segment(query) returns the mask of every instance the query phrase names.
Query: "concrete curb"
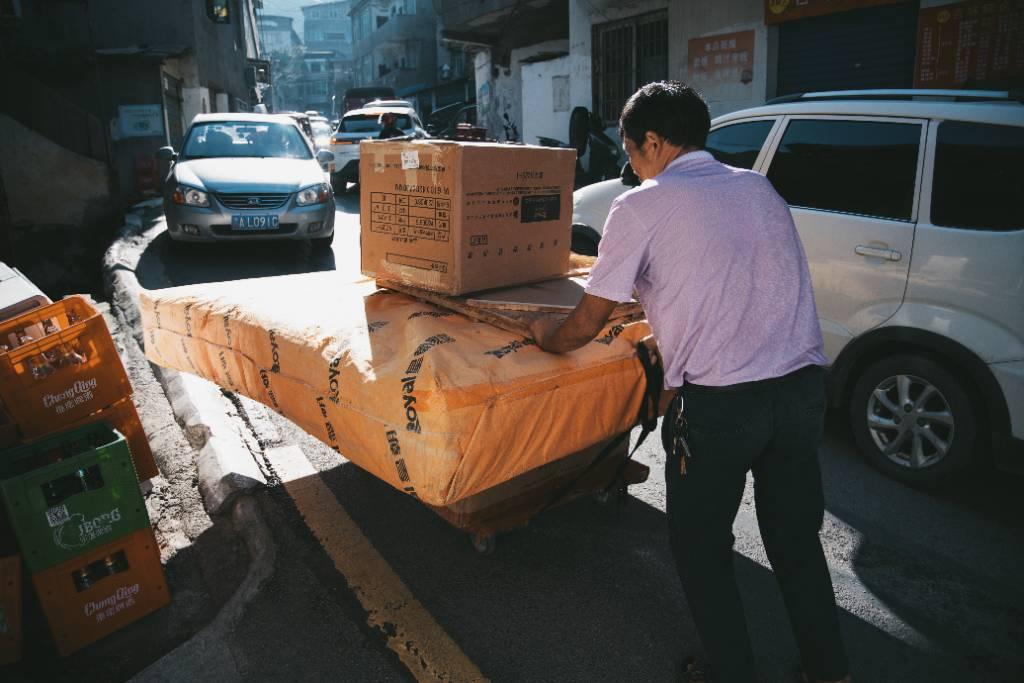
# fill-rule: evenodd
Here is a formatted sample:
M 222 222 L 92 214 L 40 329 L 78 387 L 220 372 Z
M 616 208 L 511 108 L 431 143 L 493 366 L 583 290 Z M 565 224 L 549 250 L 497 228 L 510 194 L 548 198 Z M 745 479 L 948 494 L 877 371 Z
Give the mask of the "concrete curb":
M 256 501 L 250 494 L 257 486 L 266 486 L 266 479 L 257 462 L 258 443 L 252 435 L 243 435 L 237 408 L 217 386 L 200 378 L 151 364 L 154 375 L 162 386 L 177 420 L 190 444 L 198 451 L 199 488 L 204 506 L 211 517 L 229 513 L 237 531 L 245 542 L 250 561 L 245 578 L 213 621 L 192 637 L 138 674 L 133 680 L 148 681 L 204 680 L 237 681 L 242 679 L 235 661 L 225 644 L 228 634 L 241 618 L 247 604 L 258 595 L 260 588 L 274 573 L 276 550 L 271 532 L 260 517 Z M 141 253 L 152 238 L 146 231 L 147 213 L 159 211 L 159 199 L 137 204 L 125 217 L 125 224 L 104 256 L 102 267 L 106 289 L 113 308 L 123 317 L 140 349 L 144 349 L 145 342 L 140 323 L 139 294 L 142 289 L 135 274 Z
M 199 453 L 199 486 L 207 512 L 213 517 L 226 512 L 236 497 L 266 484 L 266 479 L 257 462 L 257 456 L 249 446 L 249 440 L 239 431 L 236 406 L 225 397 L 217 386 L 203 379 L 154 365 L 154 374 L 163 387 L 174 412 L 190 443 Z M 118 308 L 131 326 L 136 341 L 144 350 L 145 342 L 141 329 L 138 305 L 141 287 L 135 275 L 140 249 L 148 241 L 144 232 L 145 214 L 155 208 L 149 201 L 135 206 L 126 216 L 125 225 L 104 257 L 103 272 L 112 306 Z
M 258 595 L 260 588 L 272 575 L 276 557 L 276 549 L 271 539 L 271 533 L 260 516 L 255 499 L 250 496 L 242 496 L 233 504 L 232 519 L 236 528 L 243 537 L 251 558 L 250 568 L 242 583 L 211 623 L 200 632 L 174 650 L 168 653 L 135 676 L 132 680 L 147 683 L 193 680 L 215 680 L 221 683 L 243 680 L 234 658 L 225 643 L 231 631 L 242 619 L 247 604 Z

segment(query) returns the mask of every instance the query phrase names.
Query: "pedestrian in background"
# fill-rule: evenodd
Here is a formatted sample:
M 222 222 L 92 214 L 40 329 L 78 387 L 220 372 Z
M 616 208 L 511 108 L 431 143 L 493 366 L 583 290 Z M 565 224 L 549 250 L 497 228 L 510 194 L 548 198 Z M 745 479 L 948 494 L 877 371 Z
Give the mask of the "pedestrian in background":
M 632 167 L 643 183 L 613 202 L 584 298 L 563 324 L 540 320 L 530 327 L 540 348 L 563 353 L 580 347 L 597 337 L 617 303 L 631 300 L 635 287 L 662 355 L 667 388 L 679 389 L 663 422 L 662 438 L 666 453 L 667 518 L 677 569 L 713 675 L 724 683 L 749 683 L 757 679 L 753 654 L 734 571 L 732 529 L 749 471 L 753 472 L 757 516 L 765 549 L 779 584 L 800 653 L 803 675 L 807 681 L 849 681 L 849 666 L 840 634 L 833 588 L 818 534 L 823 520 L 824 500 L 817 454 L 822 436 L 825 407 L 825 359 L 806 258 L 788 207 L 763 175 L 722 165 L 703 149 L 711 123 L 707 105 L 697 91 L 676 81 L 647 84 L 630 97 L 621 114 L 619 131 Z
M 379 121 L 382 127 L 377 139 L 385 139 L 404 136 L 406 134 L 396 125 L 396 114 L 389 112 L 384 112 L 380 117 Z

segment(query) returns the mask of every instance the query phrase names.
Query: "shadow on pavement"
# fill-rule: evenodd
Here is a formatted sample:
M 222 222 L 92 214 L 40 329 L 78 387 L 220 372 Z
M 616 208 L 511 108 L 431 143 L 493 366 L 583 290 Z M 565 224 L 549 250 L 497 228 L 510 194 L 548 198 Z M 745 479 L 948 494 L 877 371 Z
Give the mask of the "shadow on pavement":
M 290 240 L 238 243 L 179 243 L 172 241 L 167 233 L 163 232 L 150 242 L 141 256 L 136 271 L 139 282 L 146 290 L 186 285 L 331 270 L 335 269 L 334 252 L 330 249 L 317 249 L 305 241 Z
M 702 653 L 676 574 L 662 512 L 632 497 L 620 510 L 585 499 L 543 514 L 526 527 L 499 537 L 495 554 L 484 557 L 473 550 L 468 538 L 411 498 L 405 496 L 349 463 L 320 473 L 339 501 L 417 598 L 487 676 L 519 680 L 602 681 L 674 681 L 681 658 Z M 917 648 L 848 611 L 841 612 L 841 623 L 859 681 L 972 681 L 957 654 Z M 762 675 L 764 681 L 792 681 L 798 657 L 772 571 L 737 553 L 736 570 Z M 342 582 L 325 553 L 315 552 L 307 559 L 321 581 L 329 585 Z M 287 495 L 277 488 L 273 497 L 295 528 L 305 529 Z
M 854 450 L 844 428 L 830 425 L 832 438 L 831 458 L 822 464 L 827 510 L 861 535 L 850 560 L 857 580 L 890 614 L 879 617 L 918 640 L 927 640 L 960 659 L 968 671 L 962 680 L 1001 681 L 1024 680 L 1024 657 L 1019 644 L 1024 641 L 1024 590 L 1020 585 L 1020 567 L 1024 561 L 1024 521 L 1020 515 L 1019 494 L 1021 478 L 988 470 L 966 477 L 952 488 L 931 492 L 916 490 L 891 479 L 870 467 Z

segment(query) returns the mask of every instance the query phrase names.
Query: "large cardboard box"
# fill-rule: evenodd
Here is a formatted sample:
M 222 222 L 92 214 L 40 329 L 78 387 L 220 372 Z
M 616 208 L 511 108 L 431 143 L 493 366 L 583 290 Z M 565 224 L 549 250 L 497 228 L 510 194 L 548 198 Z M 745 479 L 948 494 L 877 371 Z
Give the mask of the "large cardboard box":
M 446 141 L 373 141 L 360 143 L 361 219 L 361 269 L 366 276 L 393 280 L 452 295 L 543 280 L 562 275 L 568 271 L 575 150 L 517 145 Z

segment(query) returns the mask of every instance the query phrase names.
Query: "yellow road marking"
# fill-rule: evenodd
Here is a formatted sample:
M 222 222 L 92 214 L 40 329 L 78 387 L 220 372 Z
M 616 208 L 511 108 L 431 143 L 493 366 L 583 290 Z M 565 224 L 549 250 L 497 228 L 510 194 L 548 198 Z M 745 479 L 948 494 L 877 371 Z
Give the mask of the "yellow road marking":
M 309 528 L 319 541 L 368 613 L 368 623 L 386 635 L 387 643 L 418 681 L 488 681 L 479 669 L 461 650 L 410 591 L 338 502 L 312 465 L 297 446 L 267 449 L 265 455 L 283 483 Z

